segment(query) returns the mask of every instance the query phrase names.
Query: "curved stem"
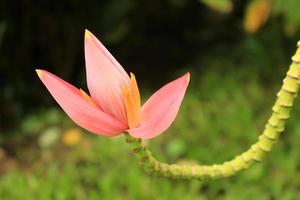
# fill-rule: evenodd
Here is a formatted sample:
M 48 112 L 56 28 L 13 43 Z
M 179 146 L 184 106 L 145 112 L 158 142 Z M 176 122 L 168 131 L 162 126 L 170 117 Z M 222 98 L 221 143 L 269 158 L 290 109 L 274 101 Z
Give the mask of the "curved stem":
M 193 165 L 171 164 L 160 162 L 154 158 L 151 152 L 143 143 L 141 139 L 134 138 L 126 134 L 126 140 L 131 146 L 132 150 L 141 164 L 148 173 L 164 177 L 187 179 L 197 179 L 202 180 L 219 178 L 232 176 L 241 170 L 246 169 L 254 163 L 261 161 L 268 152 L 270 152 L 273 146 L 280 135 L 284 131 L 286 122 L 289 117 L 290 112 L 299 89 L 300 79 L 300 40 L 297 44 L 298 48 L 295 54 L 292 58 L 292 63 L 283 81 L 282 87 L 277 94 L 277 98 L 273 107 L 272 108 L 272 113 L 265 126 L 265 129 L 259 137 L 257 142 L 255 143 L 246 151 L 232 159 L 221 164 L 205 165 Z

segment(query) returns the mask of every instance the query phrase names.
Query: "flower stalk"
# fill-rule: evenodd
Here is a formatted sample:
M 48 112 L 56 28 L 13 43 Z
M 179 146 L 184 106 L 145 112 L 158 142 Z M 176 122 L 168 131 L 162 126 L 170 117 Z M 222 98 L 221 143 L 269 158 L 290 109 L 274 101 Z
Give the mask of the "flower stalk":
M 248 168 L 253 164 L 262 160 L 268 152 L 270 152 L 281 134 L 285 129 L 286 122 L 289 118 L 291 109 L 298 94 L 300 81 L 300 40 L 297 44 L 297 50 L 295 54 L 292 58 L 292 63 L 290 66 L 285 78 L 283 79 L 283 83 L 281 88 L 277 94 L 277 98 L 273 107 L 271 115 L 265 126 L 265 128 L 262 133 L 258 138 L 257 142 L 252 145 L 249 149 L 232 159 L 221 164 L 205 165 L 199 165 L 169 164 L 158 161 L 152 154 L 145 144 L 143 144 L 141 139 L 134 138 L 128 134 L 125 134 L 126 142 L 131 145 L 131 148 L 136 157 L 145 170 L 150 174 L 162 177 L 184 179 L 192 179 L 205 180 L 229 177 L 234 175 L 240 171 Z

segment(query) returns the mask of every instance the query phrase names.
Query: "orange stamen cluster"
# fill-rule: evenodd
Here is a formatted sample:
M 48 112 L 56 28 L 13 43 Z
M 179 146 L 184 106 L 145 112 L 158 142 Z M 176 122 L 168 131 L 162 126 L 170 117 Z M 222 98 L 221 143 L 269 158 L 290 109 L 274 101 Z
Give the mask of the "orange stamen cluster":
M 141 113 L 140 109 L 141 105 L 140 95 L 136 79 L 133 73 L 130 73 L 131 85 L 132 86 L 126 87 L 125 87 L 123 91 L 125 107 L 126 108 L 128 124 L 129 128 L 133 128 L 137 127 L 140 123 L 141 119 Z

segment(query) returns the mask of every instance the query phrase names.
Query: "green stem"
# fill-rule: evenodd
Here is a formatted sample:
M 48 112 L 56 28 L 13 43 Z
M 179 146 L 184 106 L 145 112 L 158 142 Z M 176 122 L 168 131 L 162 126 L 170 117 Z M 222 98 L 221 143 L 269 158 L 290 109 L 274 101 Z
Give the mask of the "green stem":
M 126 140 L 131 146 L 132 150 L 141 164 L 148 173 L 164 177 L 187 179 L 197 179 L 202 180 L 213 179 L 232 176 L 241 170 L 246 169 L 254 163 L 261 161 L 268 152 L 270 152 L 273 146 L 280 135 L 284 131 L 286 122 L 289 117 L 290 112 L 299 89 L 300 79 L 300 40 L 297 44 L 298 48 L 295 54 L 292 58 L 292 62 L 286 76 L 283 81 L 282 87 L 277 94 L 277 98 L 272 109 L 272 113 L 265 126 L 265 129 L 259 137 L 257 142 L 255 143 L 246 151 L 232 159 L 221 164 L 205 165 L 193 165 L 171 164 L 160 162 L 154 158 L 150 150 L 143 144 L 141 139 L 134 138 L 127 134 L 126 135 Z

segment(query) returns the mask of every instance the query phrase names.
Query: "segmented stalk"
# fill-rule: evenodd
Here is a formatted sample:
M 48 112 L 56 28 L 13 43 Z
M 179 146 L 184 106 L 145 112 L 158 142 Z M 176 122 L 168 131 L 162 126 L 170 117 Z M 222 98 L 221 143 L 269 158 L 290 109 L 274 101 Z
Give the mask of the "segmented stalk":
M 265 128 L 261 135 L 258 137 L 258 141 L 255 143 L 246 151 L 232 159 L 221 164 L 205 165 L 195 165 L 169 164 L 161 162 L 155 159 L 150 150 L 143 144 L 141 139 L 134 138 L 126 134 L 126 140 L 131 146 L 133 152 L 144 168 L 148 173 L 164 177 L 184 179 L 194 179 L 203 180 L 220 178 L 232 176 L 241 170 L 246 169 L 254 163 L 262 160 L 267 153 L 271 151 L 273 146 L 280 135 L 284 131 L 286 122 L 289 117 L 292 106 L 299 90 L 300 78 L 300 40 L 297 44 L 298 48 L 295 54 L 292 58 L 292 63 L 283 81 L 282 87 L 277 94 L 277 98 L 273 107 L 272 108 L 272 113 L 265 126 Z

